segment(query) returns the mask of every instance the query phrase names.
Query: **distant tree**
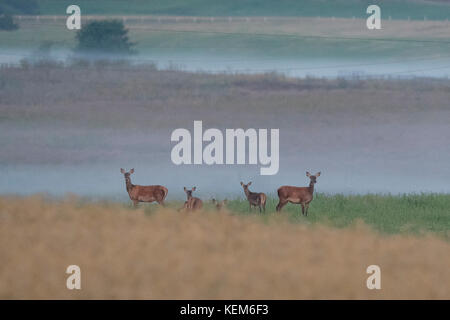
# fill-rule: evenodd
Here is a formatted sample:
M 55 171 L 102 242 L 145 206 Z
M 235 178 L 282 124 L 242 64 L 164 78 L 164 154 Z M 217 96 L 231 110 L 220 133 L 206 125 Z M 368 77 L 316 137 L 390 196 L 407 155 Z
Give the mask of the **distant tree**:
M 89 52 L 112 53 L 114 54 L 119 53 L 132 53 L 134 44 L 135 43 L 130 42 L 128 35 L 128 31 L 120 20 L 107 20 L 105 21 L 93 21 L 82 27 L 82 29 L 77 32 L 76 37 L 78 44 L 76 50 L 80 52 Z
M 14 21 L 13 17 L 9 14 L 0 14 L 0 30 L 10 31 L 18 29 L 18 26 Z

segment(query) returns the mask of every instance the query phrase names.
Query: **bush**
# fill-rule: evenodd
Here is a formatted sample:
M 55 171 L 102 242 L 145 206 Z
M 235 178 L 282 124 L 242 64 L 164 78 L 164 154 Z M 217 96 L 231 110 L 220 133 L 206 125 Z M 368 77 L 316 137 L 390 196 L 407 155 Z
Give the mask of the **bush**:
M 10 31 L 18 29 L 18 25 L 14 22 L 13 17 L 9 14 L 2 14 L 4 15 L 0 15 L 0 30 L 3 30 Z
M 120 20 L 108 20 L 106 21 L 93 21 L 82 27 L 82 29 L 78 31 L 76 36 L 78 43 L 76 50 L 80 52 L 85 52 L 110 53 L 114 54 L 121 53 L 131 53 L 133 52 L 132 48 L 135 44 L 129 41 L 128 31 Z

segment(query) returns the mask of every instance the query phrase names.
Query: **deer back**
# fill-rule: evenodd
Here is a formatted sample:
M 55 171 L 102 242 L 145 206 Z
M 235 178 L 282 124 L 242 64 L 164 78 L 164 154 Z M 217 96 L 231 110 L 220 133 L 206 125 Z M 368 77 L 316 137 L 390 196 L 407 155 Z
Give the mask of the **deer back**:
M 254 205 L 258 205 L 262 203 L 262 199 L 265 198 L 265 195 L 262 193 L 249 192 L 247 195 L 247 198 L 250 203 Z
M 185 203 L 185 208 L 193 210 L 197 210 L 202 208 L 203 206 L 203 204 L 202 200 L 196 197 L 190 197 Z
M 167 188 L 164 187 L 159 185 L 151 186 L 146 186 L 134 185 L 129 192 L 130 198 L 133 200 L 137 200 L 145 202 L 158 201 L 164 200 L 168 192 Z
M 280 199 L 281 200 L 285 200 L 290 201 L 296 203 L 300 203 L 307 202 L 311 201 L 313 197 L 313 193 L 311 192 L 309 187 L 303 187 L 287 186 L 283 186 L 278 189 L 278 195 Z

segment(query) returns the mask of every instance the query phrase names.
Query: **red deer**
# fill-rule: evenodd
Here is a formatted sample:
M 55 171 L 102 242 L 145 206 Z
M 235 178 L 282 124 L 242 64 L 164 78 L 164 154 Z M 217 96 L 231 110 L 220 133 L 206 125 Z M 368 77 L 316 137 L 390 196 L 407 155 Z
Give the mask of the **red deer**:
M 227 199 L 223 200 L 224 201 L 218 202 L 216 199 L 212 199 L 212 202 L 214 206 L 215 206 L 218 211 L 222 211 L 220 210 L 225 209 L 225 207 L 227 203 Z
M 152 202 L 156 201 L 159 204 L 164 206 L 164 201 L 168 193 L 168 189 L 165 187 L 160 185 L 148 186 L 132 185 L 130 175 L 134 173 L 134 169 L 132 169 L 128 172 L 121 168 L 120 171 L 124 175 L 126 184 L 126 189 L 128 193 L 130 198 L 134 205 L 136 207 L 139 202 Z
M 190 190 L 186 189 L 186 187 L 184 187 L 184 191 L 186 192 L 187 197 L 187 201 L 186 201 L 181 209 L 185 209 L 189 211 L 199 210 L 202 209 L 203 205 L 203 203 L 201 199 L 192 196 L 192 192 L 196 190 L 196 187 L 194 187 Z
M 266 198 L 267 198 L 265 194 L 263 193 L 256 193 L 252 192 L 247 188 L 253 183 L 251 182 L 247 183 L 249 184 L 243 184 L 245 183 L 241 182 L 240 183 L 244 190 L 244 192 L 246 196 L 249 203 L 249 210 L 251 210 L 252 206 L 258 206 L 261 213 L 261 208 L 263 208 L 265 213 Z
M 301 204 L 302 208 L 302 214 L 306 216 L 308 213 L 309 203 L 313 200 L 314 186 L 318 177 L 322 174 L 319 171 L 316 175 L 312 175 L 308 172 L 306 172 L 306 176 L 310 178 L 310 182 L 309 187 L 281 186 L 277 191 L 279 199 L 279 202 L 276 208 L 277 211 L 281 211 L 282 208 L 289 202 L 296 204 Z

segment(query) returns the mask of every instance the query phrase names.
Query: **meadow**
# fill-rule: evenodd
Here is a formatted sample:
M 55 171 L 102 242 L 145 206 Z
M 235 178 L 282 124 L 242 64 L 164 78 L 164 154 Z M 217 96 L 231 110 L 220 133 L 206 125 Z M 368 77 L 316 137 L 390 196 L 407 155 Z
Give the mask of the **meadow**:
M 322 69 L 330 65 L 372 64 L 390 72 L 391 63 L 400 61 L 416 69 L 420 62 L 436 62 L 438 68 L 448 68 L 442 60 L 448 59 L 449 5 L 444 2 L 418 1 L 391 1 L 383 4 L 384 28 L 373 34 L 365 29 L 365 1 L 277 1 L 277 11 L 264 0 L 207 2 L 163 1 L 123 1 L 78 1 L 85 15 L 171 15 L 165 20 L 127 18 L 125 23 L 137 45 L 137 65 L 125 60 L 117 61 L 68 59 L 65 64 L 51 59 L 60 50 L 71 53 L 76 33 L 66 30 L 63 17 L 68 1 L 40 0 L 41 14 L 60 17 L 23 18 L 17 31 L 0 33 L 1 54 L 8 57 L 24 51 L 28 59 L 0 66 L 0 249 L 0 299 L 106 299 L 252 299 L 450 299 L 449 248 L 450 213 L 449 118 L 450 83 L 449 79 L 380 77 L 294 78 L 265 70 L 265 61 L 276 60 L 291 68 L 290 61 L 303 61 L 309 68 L 317 58 Z M 202 120 L 208 128 L 280 128 L 280 172 L 275 176 L 260 176 L 253 166 L 175 166 L 170 160 L 170 133 L 176 128 L 190 128 L 194 120 Z M 305 170 L 322 170 L 308 217 L 302 216 L 299 205 L 287 204 L 279 214 L 274 211 L 277 201 L 275 190 L 281 185 L 306 186 Z M 144 203 L 133 209 L 126 193 L 121 167 L 137 169 L 132 178 L 135 185 L 162 184 L 170 189 L 166 208 Z M 195 60 L 204 63 L 208 55 L 247 67 L 260 58 L 255 75 L 244 72 L 183 72 L 182 61 Z M 238 181 L 253 181 L 252 191 L 268 194 L 267 212 L 250 211 Z M 195 186 L 199 189 L 193 194 L 206 202 L 202 212 L 179 212 L 185 197 L 182 186 Z M 67 265 L 80 265 L 82 273 L 82 291 L 66 290 Z M 382 269 L 382 290 L 368 290 L 366 268 L 375 263 Z M 217 212 L 209 201 L 228 198 L 227 210 Z M 174 58 L 169 67 L 153 63 L 153 57 Z M 193 20 L 193 16 L 216 16 L 215 21 Z M 241 17 L 240 21 L 229 22 L 227 16 Z
M 448 238 L 450 234 L 450 194 L 419 194 L 385 195 L 368 194 L 362 195 L 345 195 L 339 194 L 329 195 L 318 193 L 311 205 L 311 209 L 307 217 L 301 215 L 301 205 L 288 204 L 283 208 L 282 213 L 291 223 L 320 224 L 332 227 L 343 228 L 349 227 L 361 222 L 384 234 L 406 233 L 417 235 L 432 233 Z M 267 202 L 267 208 L 266 213 L 259 214 L 259 208 L 249 211 L 247 199 L 233 199 L 228 202 L 227 208 L 234 213 L 240 215 L 255 215 L 267 219 L 279 215 L 275 210 L 278 201 L 278 197 L 268 197 Z M 153 207 L 146 207 L 145 212 L 152 212 Z
M 212 1 L 204 0 L 187 1 L 179 0 L 158 0 L 149 2 L 144 0 L 132 0 L 125 2 L 118 0 L 99 0 L 95 1 L 79 0 L 77 3 L 86 14 L 94 14 L 109 15 L 113 14 L 128 15 L 137 14 L 170 15 L 213 16 L 305 16 L 344 17 L 349 18 L 354 17 L 365 17 L 365 11 L 369 4 L 378 4 L 382 7 L 384 16 L 391 16 L 395 19 L 418 19 L 422 20 L 425 16 L 429 19 L 447 19 L 450 11 L 450 6 L 444 1 L 408 0 L 393 0 L 386 2 L 382 1 L 354 0 L 323 1 L 307 0 L 282 0 L 274 2 L 269 0 L 260 0 L 244 1 L 236 0 L 224 1 L 216 0 Z M 66 7 L 72 3 L 68 0 L 38 0 L 41 14 L 64 14 Z
M 148 205 L 133 209 L 122 203 L 104 202 L 91 202 L 72 196 L 57 200 L 37 195 L 28 197 L 0 196 L 0 298 L 7 299 L 211 299 L 450 299 L 449 242 L 428 232 L 420 236 L 409 234 L 380 234 L 361 222 L 346 228 L 335 228 L 301 219 L 293 224 L 290 209 L 280 215 L 243 215 L 244 203 L 231 202 L 229 210 L 219 212 L 206 209 L 202 212 L 184 213 L 168 208 L 148 211 Z M 439 206 L 448 201 L 448 196 L 428 196 L 393 199 L 366 196 L 366 210 L 359 217 L 372 215 L 374 219 L 391 221 L 394 225 L 400 220 L 426 226 L 425 217 L 439 221 Z M 343 200 L 328 199 L 328 216 L 335 214 L 354 216 L 363 202 L 350 197 Z M 73 263 L 81 267 L 81 290 L 66 290 L 66 268 Z M 381 290 L 368 290 L 366 286 L 366 268 L 373 263 L 381 267 Z M 318 195 L 317 203 L 313 202 L 309 219 L 325 214 L 325 198 Z M 396 202 L 408 208 L 408 212 L 384 209 L 385 216 L 377 208 Z M 448 226 L 448 217 L 442 215 L 440 221 Z M 350 214 L 350 204 L 359 208 Z M 424 218 L 415 220 L 420 209 Z M 420 208 L 422 202 L 428 209 Z M 391 219 L 388 214 L 398 216 Z M 336 205 L 336 200 L 344 205 Z
M 450 299 L 449 255 L 450 199 L 448 191 L 448 121 L 449 81 L 445 79 L 295 79 L 272 73 L 253 75 L 225 73 L 215 74 L 184 72 L 174 69 L 160 70 L 154 65 L 140 66 L 118 63 L 75 61 L 68 67 L 53 61 L 42 60 L 34 63 L 25 61 L 19 67 L 3 66 L 0 70 L 0 148 L 0 194 L 0 297 L 6 299 L 96 299 L 110 298 L 163 299 L 250 299 L 325 299 Z M 174 166 L 170 161 L 170 133 L 174 128 L 187 127 L 196 119 L 202 119 L 210 127 L 281 127 L 284 139 L 280 145 L 282 166 L 279 175 L 261 178 L 248 167 L 231 168 Z M 316 186 L 318 192 L 310 207 L 308 218 L 301 216 L 299 206 L 288 204 L 280 214 L 274 213 L 276 188 L 283 184 L 306 185 L 305 169 L 324 170 Z M 168 208 L 163 209 L 154 204 L 142 204 L 135 210 L 127 199 L 123 177 L 118 170 L 123 166 L 134 166 L 133 184 L 165 184 L 169 190 Z M 239 180 L 253 181 L 252 191 L 265 191 L 269 197 L 266 213 L 249 212 Z M 183 185 L 199 187 L 195 194 L 206 202 L 205 211 L 193 213 L 176 212 L 184 198 Z M 82 274 L 82 291 L 66 290 L 66 267 L 73 264 L 80 265 Z M 380 265 L 382 272 L 382 290 L 368 290 L 366 267 L 373 264 Z M 208 200 L 229 198 L 228 210 L 216 212 Z M 72 192 L 79 196 L 54 197 L 61 192 Z M 429 189 L 439 191 L 416 194 L 410 192 Z M 36 191 L 50 195 L 25 196 Z M 393 189 L 399 192 L 394 195 L 387 194 Z M 117 193 L 123 201 L 114 200 Z
M 348 228 L 362 223 L 375 231 L 385 235 L 394 234 L 406 234 L 420 236 L 431 233 L 448 240 L 450 235 L 450 194 L 417 194 L 385 195 L 377 194 L 349 195 L 337 194 L 329 195 L 321 193 L 315 193 L 308 216 L 302 216 L 301 211 L 301 205 L 289 204 L 284 207 L 281 213 L 276 212 L 275 208 L 278 203 L 278 197 L 268 196 L 267 201 L 266 212 L 259 212 L 258 208 L 249 209 L 248 200 L 238 197 L 227 200 L 226 210 L 237 216 L 251 216 L 259 218 L 266 222 L 281 215 L 289 222 L 310 225 L 322 225 L 334 228 Z M 145 213 L 151 215 L 159 210 L 158 205 L 140 204 Z M 169 201 L 167 207 L 176 210 L 182 207 L 183 201 Z M 204 199 L 205 209 L 214 212 L 216 209 L 210 199 Z M 125 207 L 131 209 L 131 203 L 126 202 Z M 91 201 L 86 197 L 84 201 Z
M 232 60 L 244 70 L 258 59 L 266 59 L 259 62 L 259 70 L 266 70 L 265 63 L 271 60 L 279 61 L 286 68 L 294 61 L 310 60 L 311 64 L 319 59 L 334 61 L 342 60 L 341 64 L 357 61 L 361 63 L 386 62 L 387 66 L 394 61 L 403 61 L 407 63 L 409 59 L 434 62 L 436 58 L 448 58 L 450 25 L 447 21 L 383 20 L 383 28 L 375 32 L 366 28 L 365 19 L 313 17 L 276 17 L 270 18 L 256 17 L 248 21 L 244 18 L 236 18 L 230 22 L 228 18 L 205 19 L 190 17 L 164 17 L 160 20 L 154 17 L 144 17 L 130 17 L 124 22 L 129 31 L 130 40 L 136 44 L 135 49 L 138 54 L 130 58 L 142 62 L 151 62 L 151 60 L 172 59 L 176 65 L 200 60 L 204 57 L 213 57 L 220 62 Z M 1 55 L 14 55 L 15 51 L 28 51 L 29 56 L 36 56 L 42 48 L 46 47 L 54 51 L 65 50 L 65 56 L 76 46 L 75 32 L 66 28 L 64 15 L 43 17 L 39 19 L 24 17 L 18 21 L 20 28 L 12 32 L 0 32 Z M 101 19 L 101 16 L 94 16 L 89 19 Z M 84 25 L 90 20 L 83 20 Z

